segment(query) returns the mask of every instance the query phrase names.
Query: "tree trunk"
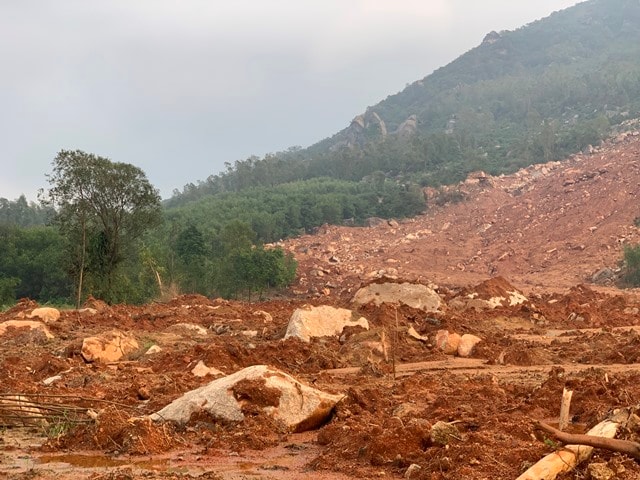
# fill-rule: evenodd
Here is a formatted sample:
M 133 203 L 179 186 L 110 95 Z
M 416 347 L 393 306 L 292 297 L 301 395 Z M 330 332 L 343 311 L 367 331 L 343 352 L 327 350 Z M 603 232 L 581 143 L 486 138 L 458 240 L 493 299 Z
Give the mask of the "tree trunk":
M 590 457 L 594 447 L 576 444 L 570 444 L 546 456 L 531 467 L 515 480 L 555 480 L 560 473 L 571 471 L 577 465 Z M 590 436 L 611 438 L 615 437 L 620 424 L 609 420 L 604 420 L 586 433 Z
M 86 249 L 86 222 L 85 217 L 83 212 L 81 224 L 82 224 L 82 245 L 81 260 L 78 284 L 76 304 L 76 309 L 80 309 L 81 301 L 82 297 L 83 281 L 83 277 L 85 265 Z

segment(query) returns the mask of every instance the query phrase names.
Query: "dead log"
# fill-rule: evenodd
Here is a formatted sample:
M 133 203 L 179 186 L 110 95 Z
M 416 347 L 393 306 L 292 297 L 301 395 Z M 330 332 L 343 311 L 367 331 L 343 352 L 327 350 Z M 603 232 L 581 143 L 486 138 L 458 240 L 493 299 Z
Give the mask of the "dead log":
M 593 451 L 593 447 L 587 445 L 573 444 L 567 444 L 563 448 L 544 457 L 521 475 L 515 480 L 555 480 L 560 473 L 568 472 L 575 468 L 578 464 L 589 458 Z M 616 435 L 618 429 L 621 423 L 607 419 L 599 423 L 586 433 L 590 436 L 612 438 Z
M 631 441 L 612 438 L 608 438 L 579 434 L 572 434 L 560 431 L 542 422 L 537 422 L 536 426 L 540 429 L 550 434 L 556 439 L 565 444 L 572 444 L 585 445 L 593 447 L 621 453 L 631 456 L 635 459 L 640 460 L 640 443 Z

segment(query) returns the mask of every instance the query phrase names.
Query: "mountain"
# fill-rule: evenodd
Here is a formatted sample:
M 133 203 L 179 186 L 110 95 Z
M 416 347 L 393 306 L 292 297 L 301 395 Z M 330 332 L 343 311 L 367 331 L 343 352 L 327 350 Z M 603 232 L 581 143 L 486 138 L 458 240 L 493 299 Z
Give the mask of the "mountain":
M 558 159 L 596 144 L 624 121 L 638 117 L 640 108 L 640 8 L 638 0 L 590 0 L 513 31 L 490 32 L 480 45 L 445 66 L 359 114 L 344 130 L 305 149 L 293 148 L 286 151 L 236 162 L 223 173 L 187 186 L 166 203 L 170 206 L 180 205 L 207 195 L 259 186 L 268 186 L 323 176 L 359 182 L 373 174 L 396 180 L 416 182 L 424 186 L 448 184 L 464 179 L 469 172 L 483 170 L 492 174 L 509 173 L 527 165 Z

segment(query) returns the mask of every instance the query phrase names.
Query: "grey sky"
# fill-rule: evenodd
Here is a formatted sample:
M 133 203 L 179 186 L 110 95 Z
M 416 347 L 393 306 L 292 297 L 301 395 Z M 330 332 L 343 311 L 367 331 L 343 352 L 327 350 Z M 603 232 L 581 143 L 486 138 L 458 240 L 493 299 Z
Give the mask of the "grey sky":
M 354 116 L 479 44 L 490 30 L 511 30 L 579 2 L 575 0 L 127 0 L 8 0 L 0 3 L 0 19 L 2 71 L 0 78 L 0 163 L 0 197 L 15 199 L 22 193 L 35 201 L 37 188 L 47 187 L 45 174 L 50 172 L 51 161 L 60 149 L 79 149 L 141 167 L 165 199 L 175 189 L 222 171 L 223 163 L 285 149 L 292 145 L 308 146 L 344 128 Z

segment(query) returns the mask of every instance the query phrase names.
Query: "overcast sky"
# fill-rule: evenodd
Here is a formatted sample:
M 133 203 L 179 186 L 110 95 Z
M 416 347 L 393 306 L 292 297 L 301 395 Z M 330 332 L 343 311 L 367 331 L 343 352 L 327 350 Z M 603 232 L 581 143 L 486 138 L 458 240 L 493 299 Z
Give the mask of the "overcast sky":
M 37 189 L 48 185 L 45 178 L 59 149 L 78 149 L 141 167 L 165 199 L 188 183 L 200 181 L 224 169 L 224 163 L 286 149 L 292 145 L 308 146 L 346 127 L 355 115 L 477 46 L 490 30 L 511 30 L 579 2 L 573 0 L 109 0 L 10 0 L 0 2 L 0 53 L 3 61 L 0 79 L 0 197 L 15 199 L 22 193 L 35 201 Z

